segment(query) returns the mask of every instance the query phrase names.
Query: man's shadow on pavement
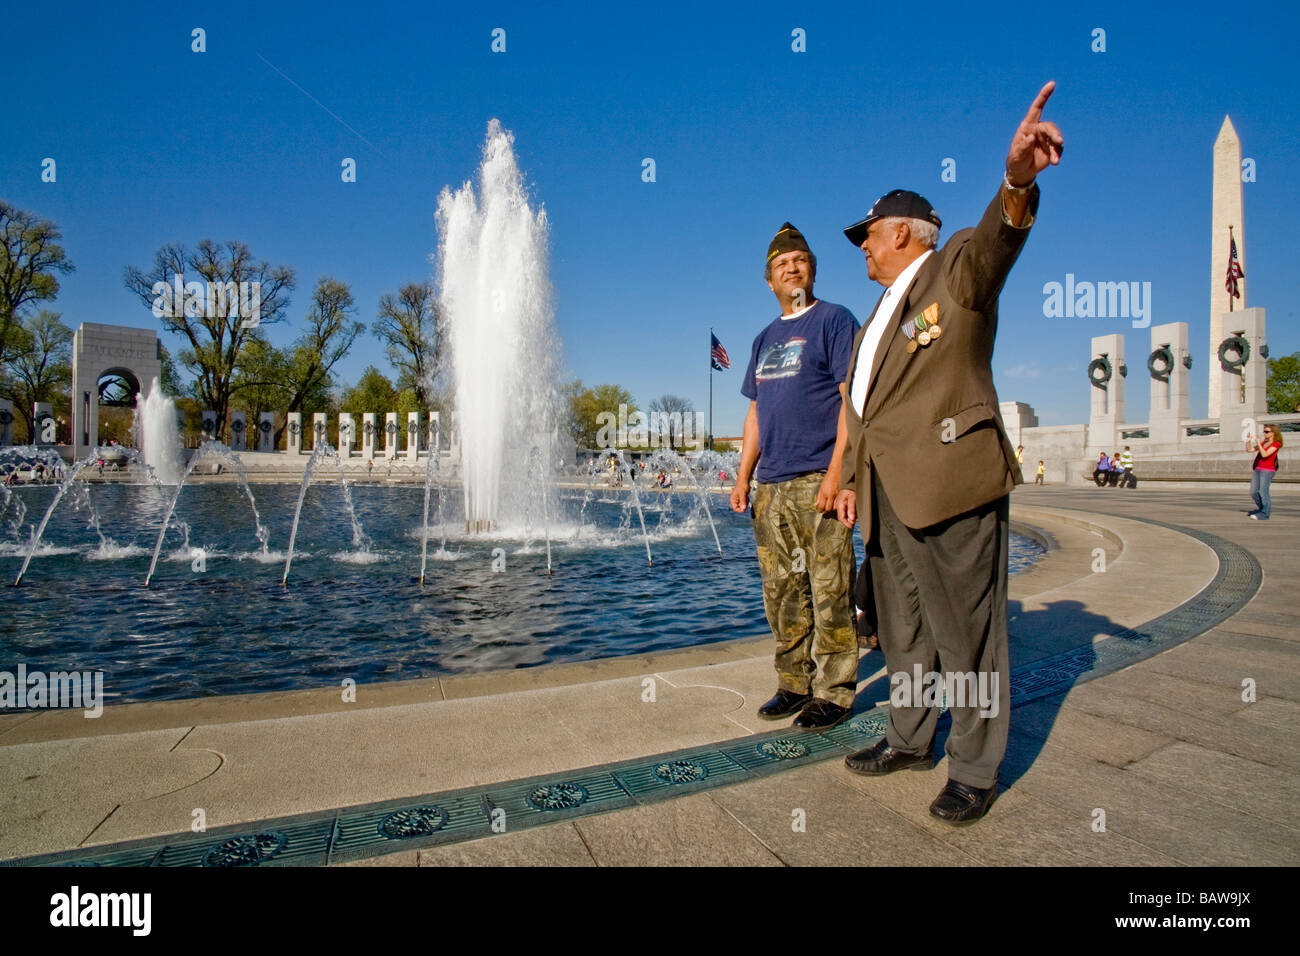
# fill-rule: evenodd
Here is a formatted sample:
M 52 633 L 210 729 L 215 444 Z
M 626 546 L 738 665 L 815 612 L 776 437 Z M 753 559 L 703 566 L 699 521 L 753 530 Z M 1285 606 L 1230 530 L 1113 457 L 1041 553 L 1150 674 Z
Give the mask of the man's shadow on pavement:
M 1021 600 L 1008 600 L 1009 653 L 1012 673 L 1010 731 L 1007 750 L 998 777 L 1004 790 L 1014 784 L 1036 760 L 1057 719 L 1066 695 L 1097 663 L 1093 642 L 1098 637 L 1121 640 L 1128 629 L 1076 600 L 1049 601 L 1044 607 L 1026 612 Z M 873 679 L 858 691 L 853 710 L 859 714 L 888 701 L 890 688 L 887 672 Z M 859 662 L 858 681 L 865 680 L 885 667 L 884 653 L 878 647 L 862 655 Z M 939 720 L 934 747 L 935 759 L 941 758 L 951 722 L 946 711 Z M 1031 702 L 1021 705 L 1022 698 L 1032 696 Z M 1067 660 L 1051 660 L 1068 654 Z M 1036 697 L 1047 687 L 1051 692 Z

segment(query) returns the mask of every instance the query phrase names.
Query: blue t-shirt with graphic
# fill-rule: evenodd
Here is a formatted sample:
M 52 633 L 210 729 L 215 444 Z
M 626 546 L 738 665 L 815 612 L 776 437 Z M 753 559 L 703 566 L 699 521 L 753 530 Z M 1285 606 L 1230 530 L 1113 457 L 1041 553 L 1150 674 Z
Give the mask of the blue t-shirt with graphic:
M 777 318 L 755 338 L 741 391 L 748 398 L 757 402 L 760 455 L 755 476 L 760 483 L 776 483 L 828 468 L 835 443 L 841 400 L 839 386 L 847 376 L 853 340 L 860 326 L 850 311 L 840 305 L 819 301 L 795 318 Z

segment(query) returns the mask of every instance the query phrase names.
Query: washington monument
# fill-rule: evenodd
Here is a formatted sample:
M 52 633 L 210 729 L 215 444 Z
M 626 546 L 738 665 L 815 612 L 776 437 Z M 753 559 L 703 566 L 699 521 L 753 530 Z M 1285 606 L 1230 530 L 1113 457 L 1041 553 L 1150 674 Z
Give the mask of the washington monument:
M 1241 147 L 1237 132 L 1226 115 L 1213 148 L 1210 317 L 1208 418 L 1218 418 L 1221 413 L 1221 380 L 1217 361 L 1218 349 L 1226 334 L 1236 331 L 1225 326 L 1225 314 L 1232 310 L 1241 310 L 1247 306 L 1246 278 L 1238 279 L 1240 300 L 1232 300 L 1226 290 L 1230 236 L 1235 239 L 1239 263 L 1245 268 L 1246 252 L 1243 200 Z

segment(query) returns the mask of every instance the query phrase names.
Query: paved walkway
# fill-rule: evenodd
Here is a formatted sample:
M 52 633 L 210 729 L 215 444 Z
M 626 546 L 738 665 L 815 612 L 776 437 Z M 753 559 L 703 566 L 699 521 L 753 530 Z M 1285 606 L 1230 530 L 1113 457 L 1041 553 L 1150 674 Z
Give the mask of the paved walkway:
M 1224 624 L 1146 661 L 1014 709 L 1001 797 L 979 825 L 955 830 L 929 818 L 927 807 L 946 779 L 946 761 L 929 771 L 869 780 L 849 773 L 837 757 L 703 792 L 467 841 L 374 857 L 362 863 L 785 864 L 850 863 L 1283 864 L 1300 862 L 1300 831 L 1287 813 L 1300 789 L 1294 730 L 1300 706 L 1300 616 L 1285 600 L 1300 583 L 1294 548 L 1300 497 L 1277 496 L 1273 522 L 1246 521 L 1244 503 L 1223 492 L 1023 488 L 1013 498 L 1013 518 L 1048 531 L 1060 545 L 1037 569 L 1013 580 L 1012 661 L 1016 670 L 1103 642 L 1180 605 L 1214 578 L 1218 563 L 1210 549 L 1190 537 L 1130 518 L 1151 518 L 1208 532 L 1246 547 L 1263 567 L 1263 585 L 1253 600 Z M 0 857 L 17 857 L 188 831 L 198 808 L 210 828 L 484 785 L 738 740 L 773 729 L 752 714 L 773 686 L 766 640 L 749 640 L 662 655 L 362 688 L 355 705 L 328 690 L 121 706 L 88 723 L 76 712 L 0 716 Z M 886 695 L 879 652 L 863 656 L 857 711 L 868 710 Z M 1096 547 L 1106 555 L 1107 573 L 1093 573 Z M 1254 703 L 1241 699 L 1247 678 L 1257 685 Z

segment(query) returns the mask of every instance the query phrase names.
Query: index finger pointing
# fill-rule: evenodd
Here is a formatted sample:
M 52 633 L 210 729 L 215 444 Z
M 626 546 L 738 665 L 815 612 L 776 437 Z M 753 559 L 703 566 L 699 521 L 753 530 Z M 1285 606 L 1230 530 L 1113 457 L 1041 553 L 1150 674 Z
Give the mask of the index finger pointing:
M 1037 122 L 1041 115 L 1043 108 L 1054 91 L 1055 85 L 1055 80 L 1047 82 L 1038 93 L 1026 116 L 1026 122 Z

